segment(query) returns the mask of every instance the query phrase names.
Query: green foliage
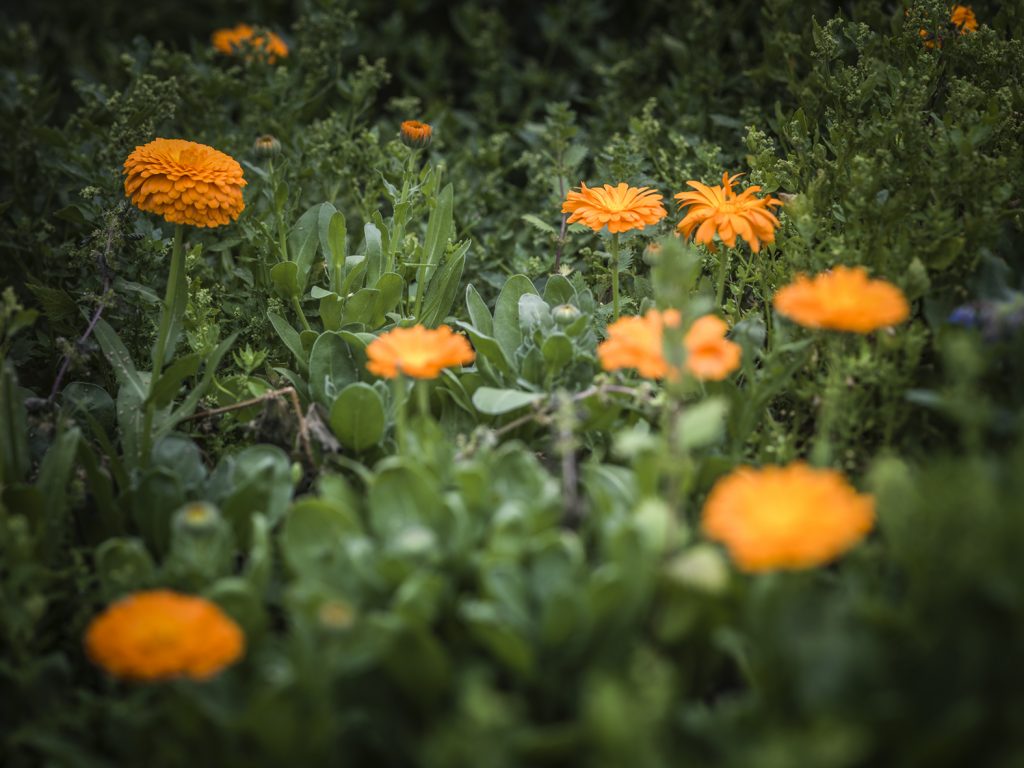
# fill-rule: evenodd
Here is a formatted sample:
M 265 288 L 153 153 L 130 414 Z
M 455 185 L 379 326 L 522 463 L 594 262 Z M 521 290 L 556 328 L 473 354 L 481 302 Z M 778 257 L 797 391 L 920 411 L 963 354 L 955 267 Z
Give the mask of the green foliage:
M 1024 229 L 1024 13 L 1013 3 L 977 3 L 978 31 L 957 34 L 941 1 L 825 3 L 815 0 L 566 1 L 525 8 L 507 3 L 276 2 L 232 3 L 68 6 L 43 0 L 0 15 L 0 485 L 0 763 L 6 766 L 261 765 L 915 766 L 1018 765 L 1024 637 L 1021 498 L 1024 458 L 1024 273 L 1016 244 Z M 832 565 L 800 572 L 745 575 L 701 529 L 701 507 L 716 480 L 739 467 L 798 461 L 830 465 L 875 497 L 877 526 L 867 539 Z M 679 367 L 689 324 L 709 312 L 726 320 L 743 362 L 722 382 L 603 370 L 598 349 L 612 320 L 612 242 L 561 213 L 566 194 L 583 183 L 645 185 L 665 195 L 666 218 L 620 238 L 621 313 L 674 308 L 683 320 L 665 331 L 662 355 Z M 209 681 L 117 682 L 86 658 L 81 640 L 91 618 L 128 593 L 158 587 L 199 594 L 219 604 L 246 632 L 245 658 Z M 230 227 L 177 229 L 125 200 L 121 164 L 132 149 L 159 136 L 188 138 L 231 154 L 245 170 L 244 211 Z M 901 288 L 913 307 L 908 322 L 863 336 L 803 328 L 773 311 L 772 296 L 796 276 L 840 265 L 860 265 Z M 680 216 L 671 197 L 693 181 L 716 185 L 726 172 L 782 200 L 774 243 L 710 248 L 673 237 Z M 471 341 L 476 360 L 426 381 L 370 373 L 367 347 L 391 329 L 445 324 Z M 279 62 L 213 52 L 209 32 L 242 20 L 282 34 L 290 50 Z M 403 119 L 429 121 L 432 141 L 412 149 L 398 137 Z

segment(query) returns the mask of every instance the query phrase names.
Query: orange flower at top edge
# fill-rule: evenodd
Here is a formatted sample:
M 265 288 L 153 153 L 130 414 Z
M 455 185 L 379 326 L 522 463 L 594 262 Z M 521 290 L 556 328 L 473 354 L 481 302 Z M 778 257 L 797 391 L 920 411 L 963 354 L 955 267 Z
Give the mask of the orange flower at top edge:
M 955 29 L 958 34 L 964 34 L 977 31 L 979 25 L 975 14 L 971 6 L 957 4 L 952 6 L 948 23 Z M 934 34 L 923 28 L 918 31 L 920 36 L 924 41 L 924 45 L 930 49 L 937 47 L 941 48 L 943 43 L 943 34 L 941 29 Z
M 678 193 L 674 197 L 679 203 L 680 209 L 690 207 L 687 213 L 677 226 L 678 231 L 687 239 L 696 230 L 695 241 L 712 247 L 715 234 L 731 248 L 735 246 L 737 236 L 746 240 L 754 252 L 759 252 L 761 243 L 774 243 L 775 229 L 780 222 L 771 210 L 771 206 L 780 206 L 781 202 L 773 197 L 758 198 L 755 193 L 761 190 L 760 186 L 750 186 L 738 195 L 733 191 L 733 184 L 742 174 L 731 176 L 723 172 L 722 185 L 709 187 L 697 181 L 686 182 L 696 191 Z
M 400 128 L 400 138 L 403 143 L 411 148 L 423 148 L 430 144 L 432 137 L 432 128 L 429 124 L 414 120 L 408 120 L 401 123 Z
M 238 625 L 214 603 L 202 598 L 164 590 L 154 590 L 135 593 L 111 605 L 91 622 L 86 632 L 84 643 L 89 658 L 113 676 L 140 681 L 155 681 L 183 677 L 199 680 L 208 679 L 239 659 L 244 653 L 245 637 Z
M 124 162 L 125 192 L 135 206 L 141 210 L 159 214 L 170 223 L 209 227 L 225 225 L 237 219 L 244 207 L 242 187 L 246 185 L 240 165 L 233 158 L 209 146 L 185 140 L 159 138 L 134 150 Z
M 623 317 L 607 327 L 608 338 L 598 346 L 597 353 L 603 369 L 609 371 L 627 368 L 635 369 L 643 377 L 652 379 L 673 378 L 678 374 L 664 356 L 664 328 L 678 328 L 681 322 L 680 312 L 672 309 L 662 311 L 651 309 L 641 317 Z M 729 327 L 721 319 L 711 316 L 703 316 L 694 322 L 684 336 L 683 343 L 686 350 L 686 370 L 698 380 L 723 380 L 740 365 L 741 347 L 724 337 Z
M 596 232 L 607 226 L 610 233 L 618 233 L 644 228 L 659 221 L 668 214 L 662 204 L 663 196 L 647 187 L 635 188 L 622 183 L 614 187 L 608 184 L 598 187 L 589 188 L 581 181 L 581 191 L 568 191 L 561 212 L 571 214 L 567 223 L 580 222 Z
M 716 482 L 702 510 L 702 529 L 707 536 L 724 544 L 739 567 L 748 572 L 812 568 L 829 562 L 858 543 L 874 526 L 874 497 L 857 492 L 837 470 L 812 468 L 801 461 L 784 467 L 772 466 L 761 469 L 742 467 Z
M 870 279 L 865 268 L 840 266 L 811 278 L 800 274 L 791 284 L 779 289 L 773 300 L 775 310 L 806 327 L 861 333 L 868 333 L 879 328 L 903 322 L 909 315 L 909 304 L 900 289 L 887 281 Z
M 419 325 L 406 328 L 399 327 L 379 336 L 366 347 L 368 361 L 367 370 L 379 377 L 392 379 L 402 375 L 418 379 L 435 379 L 444 368 L 471 364 L 475 359 L 475 354 L 469 342 L 464 336 L 454 333 L 450 327 L 442 325 L 434 330 Z
M 258 56 L 265 56 L 268 63 L 275 63 L 278 58 L 284 58 L 288 56 L 289 50 L 287 44 L 278 35 L 269 31 L 257 34 L 255 28 L 248 24 L 241 23 L 232 28 L 224 28 L 216 30 L 211 36 L 212 44 L 217 51 L 227 55 L 236 55 L 250 50 Z

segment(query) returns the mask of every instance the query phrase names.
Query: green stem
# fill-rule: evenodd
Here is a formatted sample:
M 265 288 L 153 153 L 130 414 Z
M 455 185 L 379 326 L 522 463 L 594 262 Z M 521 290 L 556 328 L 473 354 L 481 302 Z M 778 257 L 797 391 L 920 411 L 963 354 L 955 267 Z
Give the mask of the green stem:
M 613 320 L 618 320 L 620 313 L 619 286 L 619 233 L 613 233 L 610 240 L 611 272 L 612 295 L 613 309 Z
M 429 419 L 431 415 L 429 390 L 430 384 L 428 380 L 423 380 L 416 383 L 417 400 L 418 410 L 421 416 Z
M 405 449 L 407 444 L 407 416 L 406 412 L 407 404 L 405 381 L 403 375 L 397 375 L 392 381 L 392 389 L 394 402 L 395 434 L 399 453 L 405 453 Z
M 151 445 L 151 432 L 155 406 L 152 397 L 164 366 L 168 343 L 172 343 L 171 336 L 176 336 L 175 326 L 180 319 L 177 315 L 183 314 L 184 307 L 178 308 L 178 294 L 179 284 L 184 285 L 183 226 L 179 224 L 175 227 L 170 268 L 157 336 L 152 358 L 152 371 L 150 377 L 144 414 L 142 438 L 142 457 L 144 462 L 148 457 Z
M 716 300 L 717 305 L 720 309 L 723 306 L 725 285 L 728 272 L 730 249 L 724 249 L 720 257 L 717 279 Z
M 302 325 L 304 330 L 308 331 L 312 330 L 304 314 L 298 297 L 293 295 L 292 298 L 292 303 Z
M 831 465 L 834 457 L 832 434 L 842 398 L 842 351 L 841 338 L 828 339 L 827 363 L 829 368 L 818 418 L 818 426 L 810 458 L 815 466 L 825 467 Z

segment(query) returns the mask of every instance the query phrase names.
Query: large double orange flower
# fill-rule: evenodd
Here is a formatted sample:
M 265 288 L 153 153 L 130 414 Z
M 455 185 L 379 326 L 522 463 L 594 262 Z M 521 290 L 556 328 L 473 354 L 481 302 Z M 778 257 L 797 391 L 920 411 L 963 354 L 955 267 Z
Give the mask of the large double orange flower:
M 367 370 L 377 376 L 392 379 L 402 375 L 418 379 L 433 379 L 439 376 L 444 368 L 471 364 L 475 359 L 475 354 L 468 340 L 444 325 L 432 330 L 418 325 L 406 328 L 398 327 L 379 336 L 366 347 L 368 361 Z
M 887 281 L 869 278 L 865 268 L 838 266 L 812 278 L 802 275 L 776 293 L 773 303 L 779 313 L 806 327 L 861 333 L 868 333 L 879 328 L 903 322 L 909 315 L 909 303 L 900 289 Z
M 775 242 L 775 228 L 780 224 L 770 207 L 782 205 L 780 201 L 771 197 L 759 198 L 755 195 L 762 187 L 754 185 L 736 194 L 732 187 L 741 174 L 730 176 L 723 172 L 722 184 L 709 187 L 697 181 L 686 182 L 696 191 L 678 193 L 674 197 L 679 201 L 680 209 L 689 208 L 687 214 L 676 227 L 683 236 L 689 238 L 696 229 L 695 241 L 712 247 L 715 234 L 730 247 L 735 247 L 737 236 L 746 240 L 754 252 L 758 252 L 762 243 Z
M 587 187 L 585 183 L 581 183 L 581 191 L 568 191 L 561 212 L 571 214 L 567 223 L 580 222 L 596 232 L 607 226 L 609 233 L 619 233 L 644 228 L 659 221 L 668 214 L 662 204 L 662 195 L 646 187 L 630 187 L 624 182 L 614 187 L 606 183 L 601 187 Z

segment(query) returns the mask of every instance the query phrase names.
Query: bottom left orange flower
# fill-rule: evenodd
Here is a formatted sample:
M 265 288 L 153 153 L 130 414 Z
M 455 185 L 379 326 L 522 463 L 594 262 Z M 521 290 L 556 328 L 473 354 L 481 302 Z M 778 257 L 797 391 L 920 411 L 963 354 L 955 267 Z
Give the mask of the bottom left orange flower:
M 115 677 L 140 681 L 157 681 L 183 677 L 199 680 L 209 679 L 240 658 L 245 652 L 245 635 L 236 622 L 209 600 L 168 590 L 154 590 L 134 593 L 112 604 L 89 624 L 84 641 L 86 651 L 91 660 Z

